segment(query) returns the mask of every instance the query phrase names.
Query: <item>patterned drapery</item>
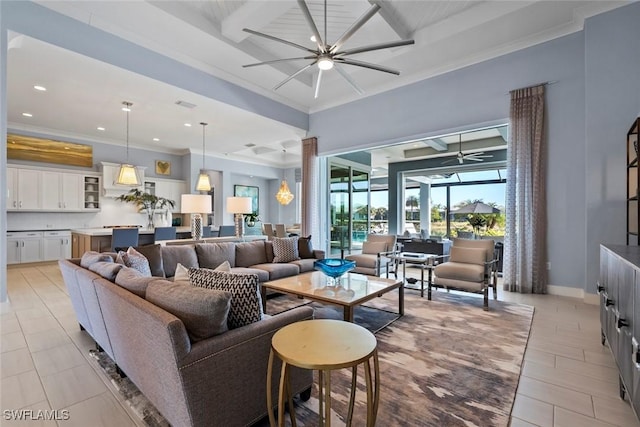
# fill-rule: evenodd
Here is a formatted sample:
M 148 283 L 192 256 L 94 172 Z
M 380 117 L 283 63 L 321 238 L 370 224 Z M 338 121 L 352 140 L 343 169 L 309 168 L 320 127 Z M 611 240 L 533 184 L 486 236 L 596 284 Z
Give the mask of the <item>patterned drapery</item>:
M 302 183 L 301 206 L 301 228 L 302 236 L 312 235 L 312 245 L 317 248 L 321 247 L 319 237 L 319 215 L 320 211 L 319 204 L 319 174 L 317 150 L 317 138 L 313 137 L 302 140 Z
M 504 266 L 504 290 L 525 293 L 546 293 L 547 280 L 546 261 L 546 193 L 545 182 L 546 148 L 544 117 L 545 103 L 545 85 L 535 86 L 511 91 L 510 119 L 507 164 L 506 219 Z

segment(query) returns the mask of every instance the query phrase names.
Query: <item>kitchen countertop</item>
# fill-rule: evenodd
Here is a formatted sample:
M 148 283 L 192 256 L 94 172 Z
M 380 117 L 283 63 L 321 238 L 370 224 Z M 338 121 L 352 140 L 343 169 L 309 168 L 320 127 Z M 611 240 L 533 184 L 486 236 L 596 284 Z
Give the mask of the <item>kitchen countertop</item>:
M 96 236 L 111 236 L 112 234 L 113 228 L 84 228 L 80 229 L 71 229 L 71 232 L 83 235 Z M 176 227 L 177 233 L 181 233 L 190 232 L 191 228 L 187 226 Z M 154 229 L 139 228 L 139 234 L 154 234 Z

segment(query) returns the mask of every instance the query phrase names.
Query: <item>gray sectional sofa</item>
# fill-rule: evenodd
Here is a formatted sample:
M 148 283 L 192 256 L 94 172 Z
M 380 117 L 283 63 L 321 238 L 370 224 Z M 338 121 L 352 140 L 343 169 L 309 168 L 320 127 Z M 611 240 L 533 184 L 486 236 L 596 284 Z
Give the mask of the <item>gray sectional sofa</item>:
M 157 288 L 159 284 L 176 285 L 163 277 L 143 277 L 127 273 L 127 267 L 118 267 L 112 262 L 114 254 L 92 254 L 79 259 L 60 260 L 59 265 L 80 325 L 112 359 L 173 426 L 243 426 L 255 423 L 266 415 L 266 373 L 272 335 L 281 327 L 294 322 L 313 318 L 313 309 L 301 307 L 273 316 L 265 315 L 262 320 L 195 342 L 190 339 L 185 321 L 145 299 L 146 290 L 150 286 Z M 149 259 L 154 275 L 172 277 L 178 263 L 188 267 L 214 267 L 228 260 L 232 271 L 257 274 L 261 282 L 313 269 L 314 257 L 274 265 L 270 242 L 257 241 L 248 243 L 212 243 L 196 245 L 138 248 Z M 312 384 L 312 371 L 296 369 L 291 372 L 292 391 L 308 399 Z M 274 365 L 271 392 L 276 403 L 279 367 Z M 314 251 L 313 256 L 324 257 L 322 251 Z M 199 288 L 183 285 L 182 290 Z

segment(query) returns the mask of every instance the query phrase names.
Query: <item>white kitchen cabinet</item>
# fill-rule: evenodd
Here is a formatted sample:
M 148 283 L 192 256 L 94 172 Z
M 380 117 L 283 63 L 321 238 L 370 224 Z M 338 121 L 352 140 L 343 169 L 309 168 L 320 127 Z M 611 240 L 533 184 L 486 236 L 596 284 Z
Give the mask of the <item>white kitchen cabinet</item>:
M 42 261 L 43 251 L 42 252 L 43 242 L 43 232 L 8 232 L 6 241 L 7 243 L 7 263 L 9 264 L 35 262 Z
M 59 231 L 45 231 L 43 234 L 43 261 L 46 261 L 71 258 L 71 233 L 67 230 L 63 230 Z
M 152 184 L 148 188 L 154 188 L 154 194 L 159 197 L 163 197 L 174 201 L 176 205 L 170 210 L 175 213 L 180 213 L 180 205 L 181 195 L 189 192 L 186 189 L 186 182 L 182 180 L 174 180 L 153 178 L 155 179 L 146 179 L 147 183 Z
M 8 197 L 7 204 L 7 210 L 40 210 L 42 207 L 42 171 L 31 169 L 24 169 L 8 167 L 7 172 L 8 179 L 7 182 L 7 193 Z
M 42 209 L 49 211 L 80 211 L 83 207 L 81 195 L 82 189 L 83 176 L 78 174 L 49 171 L 42 171 Z

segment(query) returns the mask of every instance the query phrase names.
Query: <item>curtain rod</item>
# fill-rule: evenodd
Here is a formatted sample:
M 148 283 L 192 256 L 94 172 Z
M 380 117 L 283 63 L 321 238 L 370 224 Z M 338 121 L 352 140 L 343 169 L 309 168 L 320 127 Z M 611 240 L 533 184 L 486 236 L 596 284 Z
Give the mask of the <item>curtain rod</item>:
M 518 90 L 523 89 L 534 87 L 542 85 L 546 86 L 558 83 L 558 80 L 555 80 L 551 81 L 543 82 L 527 86 L 522 88 L 514 89 L 512 91 L 514 90 Z M 510 91 L 506 93 L 503 94 L 506 95 L 510 95 L 511 91 Z

